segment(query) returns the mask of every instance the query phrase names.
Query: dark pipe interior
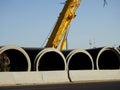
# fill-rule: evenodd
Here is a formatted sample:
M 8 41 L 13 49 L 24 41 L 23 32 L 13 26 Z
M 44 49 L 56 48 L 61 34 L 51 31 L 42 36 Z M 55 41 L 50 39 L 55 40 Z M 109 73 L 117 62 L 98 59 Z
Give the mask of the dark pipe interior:
M 68 65 L 69 69 L 70 70 L 87 70 L 92 69 L 92 63 L 90 59 L 86 54 L 82 53 L 75 53 L 77 54 L 73 55 L 69 62 L 69 67 Z
M 111 50 L 107 50 L 105 51 L 100 55 L 98 63 L 99 69 L 119 69 L 120 65 L 120 61 L 116 53 Z
M 39 62 L 39 68 L 38 66 L 39 71 L 43 71 L 56 70 L 64 70 L 65 68 L 64 60 L 63 59 L 58 53 L 54 52 L 48 52 L 46 53 L 42 56 L 42 57 Z
M 9 56 L 10 62 L 10 66 L 9 64 L 10 70 L 11 71 L 27 71 L 28 69 L 28 64 L 26 59 L 24 55 L 19 51 L 12 49 L 8 50 L 7 50 L 3 53 L 7 54 L 8 58 Z
M 96 64 L 96 59 L 99 52 L 102 48 L 95 48 L 91 49 L 87 49 L 87 50 L 92 57 L 93 59 L 94 65 L 94 69 L 97 69 Z
M 72 51 L 74 50 L 72 49 L 70 50 L 65 50 L 61 51 L 63 54 L 65 58 L 66 58 L 68 54 Z
M 31 62 L 31 71 L 35 70 L 34 69 L 34 62 L 35 58 L 37 55 L 42 49 L 38 48 L 24 48 L 25 52 L 26 51 L 30 58 Z

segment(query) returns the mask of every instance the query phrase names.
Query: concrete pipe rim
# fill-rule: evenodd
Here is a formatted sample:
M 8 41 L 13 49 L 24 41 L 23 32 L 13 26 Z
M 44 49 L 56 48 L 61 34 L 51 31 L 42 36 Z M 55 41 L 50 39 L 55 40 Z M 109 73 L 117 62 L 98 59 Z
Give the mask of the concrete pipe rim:
M 28 55 L 24 49 L 18 46 L 12 45 L 7 45 L 0 48 L 0 54 L 1 54 L 6 51 L 9 50 L 17 50 L 18 51 L 24 55 L 26 59 L 28 64 L 28 68 L 27 71 L 30 71 L 31 69 L 31 63 L 29 55 Z
M 119 54 L 120 54 L 120 48 L 115 48 Z
M 34 69 L 36 72 L 37 68 L 36 66 L 37 62 L 38 58 L 39 60 L 39 56 L 41 56 L 45 51 L 46 53 L 46 50 L 52 49 L 50 48 L 43 48 L 36 56 L 34 60 Z
M 96 62 L 96 66 L 98 70 L 100 70 L 99 65 L 99 58 L 102 53 L 107 50 L 111 50 L 116 53 L 119 59 L 120 62 L 120 52 L 115 48 L 110 46 L 106 46 L 102 48 L 99 52 L 97 56 Z M 120 66 L 119 67 L 120 69 Z
M 75 49 L 73 50 L 68 54 L 66 58 L 67 64 L 66 70 L 69 72 L 69 68 L 67 67 L 69 67 L 69 63 L 72 56 L 78 53 L 82 53 L 87 55 L 90 59 L 92 64 L 92 70 L 94 70 L 94 64 L 92 56 L 85 50 L 83 49 Z
M 48 49 L 49 48 L 43 48 L 36 56 L 34 60 L 34 68 L 36 68 L 36 63 L 40 55 Z
M 52 48 L 46 48 L 44 49 L 38 53 L 36 60 L 37 59 L 35 63 L 35 70 L 38 71 L 39 71 L 38 67 L 40 62 L 40 58 L 45 54 L 49 52 L 55 52 L 61 56 L 64 62 L 64 67 L 65 65 L 64 69 L 66 72 L 66 60 L 63 54 L 62 55 L 62 51 L 61 53 L 58 49 Z

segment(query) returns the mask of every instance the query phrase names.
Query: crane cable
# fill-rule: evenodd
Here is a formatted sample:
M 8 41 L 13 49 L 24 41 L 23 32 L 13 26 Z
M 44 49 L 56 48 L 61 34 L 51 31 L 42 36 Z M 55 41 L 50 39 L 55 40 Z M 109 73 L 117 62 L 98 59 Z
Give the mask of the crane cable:
M 54 27 L 55 27 L 55 23 L 54 25 L 50 31 L 49 32 L 42 45 L 40 46 L 43 47 L 44 47 L 45 43 L 48 41 L 49 37 L 50 36 L 52 32 Z

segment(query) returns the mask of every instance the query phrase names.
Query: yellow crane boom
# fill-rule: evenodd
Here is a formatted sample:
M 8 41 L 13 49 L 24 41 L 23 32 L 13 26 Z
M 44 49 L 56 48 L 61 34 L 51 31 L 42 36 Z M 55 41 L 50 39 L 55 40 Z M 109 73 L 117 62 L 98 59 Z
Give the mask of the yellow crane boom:
M 68 28 L 72 19 L 76 16 L 76 11 L 81 2 L 81 0 L 66 0 L 66 2 L 62 11 L 60 14 L 55 26 L 51 34 L 45 47 L 59 48 L 58 47 L 61 41 L 66 34 L 68 30 Z M 64 48 L 64 44 L 62 48 L 63 50 Z M 65 44 L 65 40 L 63 43 Z

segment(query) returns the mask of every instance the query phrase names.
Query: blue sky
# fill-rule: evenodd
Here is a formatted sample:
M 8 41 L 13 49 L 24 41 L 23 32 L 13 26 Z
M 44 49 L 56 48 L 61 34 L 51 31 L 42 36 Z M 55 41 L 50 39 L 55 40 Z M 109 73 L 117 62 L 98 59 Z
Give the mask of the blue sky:
M 44 42 L 47 38 L 49 33 L 53 28 L 62 9 L 64 5 L 65 4 L 59 4 L 66 1 L 64 0 L 0 0 L 0 46 L 5 45 L 17 45 L 23 47 L 43 47 Z M 120 0 L 107 0 L 108 4 L 104 9 L 103 6 L 103 0 L 82 0 L 82 2 L 80 6 L 77 11 L 77 16 L 72 22 L 69 30 L 68 41 L 68 47 L 69 49 L 78 48 L 84 48 L 82 49 L 90 48 L 89 41 L 93 44 L 91 45 L 96 47 L 107 46 L 119 46 L 120 44 Z

